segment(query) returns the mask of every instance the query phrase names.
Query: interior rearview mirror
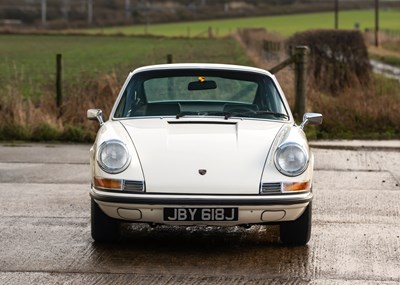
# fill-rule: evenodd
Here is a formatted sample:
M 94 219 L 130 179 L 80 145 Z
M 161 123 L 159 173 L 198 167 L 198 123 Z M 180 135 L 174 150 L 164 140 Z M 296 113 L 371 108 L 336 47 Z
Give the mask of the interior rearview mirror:
M 217 87 L 217 85 L 215 81 L 196 81 L 194 82 L 190 82 L 188 85 L 188 90 L 192 91 L 195 90 L 205 90 L 216 89 Z

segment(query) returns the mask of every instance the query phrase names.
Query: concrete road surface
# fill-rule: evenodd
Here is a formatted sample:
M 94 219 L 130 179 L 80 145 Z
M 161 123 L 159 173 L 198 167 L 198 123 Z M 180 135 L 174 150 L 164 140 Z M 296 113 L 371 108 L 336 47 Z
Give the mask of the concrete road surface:
M 249 229 L 209 227 L 156 227 L 125 225 L 122 242 L 112 245 L 96 245 L 90 237 L 89 216 L 90 199 L 88 193 L 89 186 L 88 145 L 40 144 L 0 144 L 0 284 L 347 284 L 400 284 L 400 141 L 384 144 L 352 143 L 314 143 L 315 164 L 313 233 L 310 243 L 303 247 L 289 247 L 280 245 L 277 226 L 254 226 Z

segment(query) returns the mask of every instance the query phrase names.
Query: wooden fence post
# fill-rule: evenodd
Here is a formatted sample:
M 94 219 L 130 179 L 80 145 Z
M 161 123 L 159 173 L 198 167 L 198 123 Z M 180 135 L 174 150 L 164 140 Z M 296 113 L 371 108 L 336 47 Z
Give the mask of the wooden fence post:
M 307 55 L 309 52 L 309 48 L 306 46 L 296 46 L 294 50 L 294 54 L 292 54 L 292 49 L 290 49 L 290 57 L 269 70 L 272 74 L 276 74 L 278 72 L 282 69 L 294 62 L 295 66 L 295 101 L 294 114 L 293 114 L 296 119 L 301 119 L 306 110 L 306 71 Z
M 175 97 L 174 90 L 174 80 L 172 78 L 168 78 L 167 89 L 168 98 L 172 99 L 173 98 Z M 173 62 L 173 55 L 171 54 L 167 54 L 167 62 L 168 64 L 172 64 Z
M 169 64 L 173 63 L 173 55 L 171 54 L 167 54 L 167 63 Z
M 56 57 L 56 104 L 59 109 L 62 105 L 63 98 L 62 97 L 62 54 L 57 54 Z
M 309 52 L 309 48 L 306 46 L 296 46 L 295 49 L 294 59 L 295 63 L 295 95 L 296 93 L 295 102 L 295 106 L 294 115 L 298 120 L 302 117 L 305 112 L 306 108 L 306 94 L 305 90 L 306 86 L 306 65 L 307 55 Z

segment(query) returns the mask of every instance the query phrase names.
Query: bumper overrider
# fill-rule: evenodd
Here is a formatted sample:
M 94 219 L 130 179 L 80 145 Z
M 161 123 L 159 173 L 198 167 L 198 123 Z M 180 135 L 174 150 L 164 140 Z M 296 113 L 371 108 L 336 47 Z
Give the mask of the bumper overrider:
M 133 222 L 139 222 L 157 224 L 182 225 L 223 225 L 230 226 L 246 224 L 258 224 L 289 221 L 295 220 L 300 216 L 311 201 L 313 197 L 312 192 L 289 194 L 261 195 L 207 195 L 131 193 L 125 193 L 111 192 L 97 189 L 92 187 L 90 193 L 91 196 L 105 214 L 113 218 Z

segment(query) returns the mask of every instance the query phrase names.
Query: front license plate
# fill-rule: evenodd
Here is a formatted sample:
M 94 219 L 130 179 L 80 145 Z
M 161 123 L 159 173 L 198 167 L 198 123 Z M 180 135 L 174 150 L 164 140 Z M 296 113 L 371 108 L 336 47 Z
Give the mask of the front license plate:
M 164 221 L 238 221 L 238 208 L 164 208 Z

